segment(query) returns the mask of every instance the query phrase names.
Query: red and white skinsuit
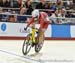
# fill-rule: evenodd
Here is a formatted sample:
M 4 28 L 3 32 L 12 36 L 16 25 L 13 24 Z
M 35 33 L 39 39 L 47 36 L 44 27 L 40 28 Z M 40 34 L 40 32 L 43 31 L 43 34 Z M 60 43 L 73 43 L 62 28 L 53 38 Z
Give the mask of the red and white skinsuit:
M 40 24 L 39 31 L 43 29 L 47 29 L 49 24 L 50 24 L 50 23 L 47 13 L 43 12 L 40 12 L 38 19 L 38 23 Z M 27 26 L 27 27 L 32 23 L 33 23 L 35 19 L 32 15 L 32 17 L 29 22 Z

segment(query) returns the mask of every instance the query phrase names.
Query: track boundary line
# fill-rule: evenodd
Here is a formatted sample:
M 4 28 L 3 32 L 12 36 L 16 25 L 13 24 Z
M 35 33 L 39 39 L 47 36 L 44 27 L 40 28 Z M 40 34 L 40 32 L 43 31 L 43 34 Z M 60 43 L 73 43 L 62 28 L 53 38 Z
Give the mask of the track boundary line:
M 36 62 L 40 62 L 40 60 L 36 60 L 26 56 L 19 55 L 15 53 L 10 52 L 5 50 L 0 49 L 0 52 L 6 53 L 17 57 L 25 59 Z
M 0 53 L 1 52 L 11 55 L 18 57 L 25 61 L 25 60 L 29 61 L 28 60 L 32 62 L 30 63 L 35 63 L 33 62 L 39 63 L 52 62 L 61 62 L 63 61 L 61 60 L 59 60 L 59 61 L 55 59 L 56 60 L 43 60 L 39 58 L 38 60 L 33 59 L 29 57 L 16 54 L 17 53 L 12 53 L 12 52 L 0 49 Z M 68 62 L 73 62 L 73 60 L 65 60 L 62 62 Z

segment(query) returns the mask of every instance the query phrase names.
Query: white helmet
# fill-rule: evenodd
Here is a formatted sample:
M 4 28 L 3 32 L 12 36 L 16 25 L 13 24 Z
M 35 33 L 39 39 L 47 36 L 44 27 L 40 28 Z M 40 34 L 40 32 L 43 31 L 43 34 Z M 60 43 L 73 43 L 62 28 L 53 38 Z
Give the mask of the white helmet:
M 34 11 L 33 9 L 32 16 L 35 17 L 39 16 L 39 10 L 35 9 Z

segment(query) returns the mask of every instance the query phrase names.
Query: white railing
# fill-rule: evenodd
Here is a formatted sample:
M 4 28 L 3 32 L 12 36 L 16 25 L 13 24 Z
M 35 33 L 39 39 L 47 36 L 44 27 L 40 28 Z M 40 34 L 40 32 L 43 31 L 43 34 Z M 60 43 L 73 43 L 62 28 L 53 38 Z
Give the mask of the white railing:
M 46 0 L 47 2 L 51 1 L 55 3 L 56 3 L 57 0 Z M 33 2 L 41 2 L 41 0 L 30 0 Z M 68 0 L 64 1 L 61 2 L 67 2 Z M 27 0 L 22 0 L 25 1 Z
M 31 17 L 31 15 L 23 15 L 17 14 L 5 13 L 0 13 L 0 15 L 8 15 L 12 16 L 10 15 L 21 16 L 27 16 Z M 67 19 L 75 19 L 75 18 L 71 18 L 59 17 L 48 17 L 50 18 L 54 18 L 57 19 L 55 18 Z
M 50 21 L 57 20 L 61 23 L 58 24 L 67 23 L 71 23 L 75 24 L 75 18 L 71 18 L 59 17 L 49 17 Z M 5 13 L 0 13 L 0 15 L 4 15 L 9 16 L 13 15 L 17 17 L 18 16 L 26 16 L 26 18 L 29 18 L 33 16 L 29 15 L 21 15 L 17 14 Z M 6 17 L 6 19 L 7 19 L 7 18 Z
M 23 15 L 17 14 L 5 13 L 0 13 L 2 15 L 7 15 L 12 16 L 10 15 L 19 16 L 24 16 L 31 17 L 31 15 Z
M 62 17 L 49 17 L 50 20 L 54 22 L 58 20 L 58 23 L 56 24 L 67 24 L 68 23 L 75 24 L 75 18 Z
M 20 8 L 11 8 L 1 7 L 2 9 L 9 10 L 20 10 Z M 39 9 L 37 10 L 44 11 L 54 11 L 56 10 L 46 9 Z M 66 10 L 64 11 L 75 12 L 75 10 L 68 10 L 64 9 Z M 27 9 L 28 8 L 24 9 L 27 10 Z

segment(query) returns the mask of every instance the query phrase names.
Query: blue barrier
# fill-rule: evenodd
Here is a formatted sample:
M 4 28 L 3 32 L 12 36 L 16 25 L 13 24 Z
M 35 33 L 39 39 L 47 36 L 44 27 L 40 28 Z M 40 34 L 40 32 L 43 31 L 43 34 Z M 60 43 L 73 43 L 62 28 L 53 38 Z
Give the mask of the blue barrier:
M 52 29 L 52 37 L 61 38 L 70 38 L 71 36 L 70 29 L 70 25 L 51 25 Z

